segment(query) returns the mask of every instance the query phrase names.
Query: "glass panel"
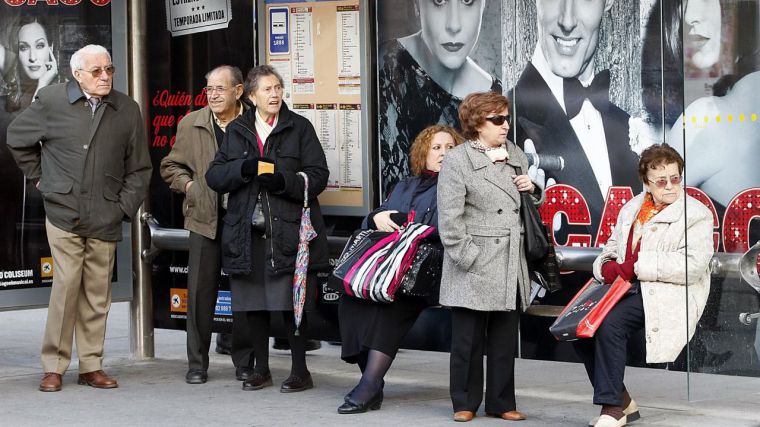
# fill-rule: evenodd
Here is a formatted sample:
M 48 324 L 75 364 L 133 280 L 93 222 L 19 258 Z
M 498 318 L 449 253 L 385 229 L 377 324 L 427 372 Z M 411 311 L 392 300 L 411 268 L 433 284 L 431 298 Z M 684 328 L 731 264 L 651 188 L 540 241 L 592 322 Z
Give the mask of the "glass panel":
M 724 260 L 735 260 L 760 238 L 760 223 L 751 220 L 760 214 L 757 201 L 760 196 L 760 151 L 758 147 L 757 119 L 758 107 L 757 89 L 760 82 L 758 49 L 760 45 L 758 24 L 759 10 L 757 1 L 734 0 L 684 1 L 683 22 L 684 100 L 685 104 L 684 129 L 687 168 L 685 177 L 690 193 L 700 198 L 714 212 L 715 246 Z M 756 320 L 749 325 L 739 322 L 740 314 L 760 312 L 760 299 L 757 292 L 739 277 L 735 268 L 731 271 L 714 273 L 705 308 L 689 346 L 689 371 L 696 373 L 760 376 L 758 325 Z M 714 397 L 716 391 L 710 385 L 712 378 L 697 374 L 690 377 L 690 395 L 692 399 Z

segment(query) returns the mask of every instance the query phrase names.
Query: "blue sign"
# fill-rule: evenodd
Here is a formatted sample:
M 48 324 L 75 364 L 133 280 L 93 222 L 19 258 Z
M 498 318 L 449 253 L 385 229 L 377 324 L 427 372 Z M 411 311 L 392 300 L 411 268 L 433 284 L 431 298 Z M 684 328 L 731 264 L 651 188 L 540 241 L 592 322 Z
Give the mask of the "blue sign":
M 232 316 L 231 301 L 231 295 L 230 291 L 218 291 L 217 299 L 215 307 L 215 315 L 224 316 Z
M 286 7 L 273 7 L 269 9 L 269 52 L 273 55 L 282 55 L 289 54 L 289 40 L 288 36 L 289 32 L 289 9 Z

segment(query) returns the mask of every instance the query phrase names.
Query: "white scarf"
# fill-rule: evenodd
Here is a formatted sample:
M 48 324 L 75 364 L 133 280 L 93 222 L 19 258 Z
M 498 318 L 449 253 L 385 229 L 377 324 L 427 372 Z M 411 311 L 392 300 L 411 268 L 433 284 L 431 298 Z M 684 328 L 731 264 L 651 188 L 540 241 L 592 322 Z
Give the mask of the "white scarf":
M 278 121 L 278 115 L 276 115 L 273 122 L 271 126 L 263 119 L 259 113 L 258 109 L 256 109 L 255 114 L 255 122 L 256 130 L 261 141 L 265 145 L 268 137 L 276 126 Z

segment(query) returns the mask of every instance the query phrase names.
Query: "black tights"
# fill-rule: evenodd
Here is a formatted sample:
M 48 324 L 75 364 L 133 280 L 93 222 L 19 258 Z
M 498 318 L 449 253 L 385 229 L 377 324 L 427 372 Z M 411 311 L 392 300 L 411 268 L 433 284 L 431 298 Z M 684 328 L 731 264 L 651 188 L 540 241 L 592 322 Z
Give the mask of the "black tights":
M 254 372 L 264 375 L 269 374 L 269 363 L 270 311 L 249 311 L 246 312 L 252 336 L 253 359 L 255 361 Z M 291 311 L 283 311 L 281 312 L 291 350 L 291 375 L 296 375 L 300 377 L 304 377 L 309 373 L 306 364 L 305 350 L 306 338 L 302 332 L 297 337 L 295 334 L 295 328 L 294 313 Z M 306 331 L 306 315 L 304 315 L 299 330 Z
M 350 393 L 353 401 L 359 403 L 365 403 L 374 397 L 382 388 L 384 384 L 384 377 L 393 362 L 394 358 L 379 351 L 375 350 L 371 350 L 360 353 L 358 363 L 362 372 L 362 376 L 360 382 Z

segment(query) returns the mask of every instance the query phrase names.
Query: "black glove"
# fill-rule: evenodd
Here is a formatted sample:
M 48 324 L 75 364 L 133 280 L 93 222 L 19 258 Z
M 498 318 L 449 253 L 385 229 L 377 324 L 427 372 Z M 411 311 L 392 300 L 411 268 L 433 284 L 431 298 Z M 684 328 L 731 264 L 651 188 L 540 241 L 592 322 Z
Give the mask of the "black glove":
M 273 173 L 275 174 L 267 173 L 256 176 L 255 181 L 262 187 L 269 190 L 271 192 L 279 192 L 285 190 L 285 180 L 283 175 L 278 172 Z
M 241 172 L 244 176 L 253 176 L 257 174 L 258 170 L 258 159 L 247 159 L 242 163 Z

